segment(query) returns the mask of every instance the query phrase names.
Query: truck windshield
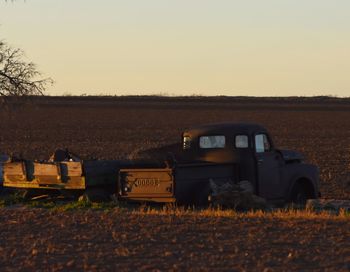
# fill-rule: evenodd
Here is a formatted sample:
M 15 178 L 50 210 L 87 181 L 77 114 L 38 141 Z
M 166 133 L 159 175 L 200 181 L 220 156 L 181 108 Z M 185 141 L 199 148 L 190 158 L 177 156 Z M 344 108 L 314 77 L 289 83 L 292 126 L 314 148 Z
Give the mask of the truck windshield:
M 206 149 L 215 148 L 224 148 L 225 146 L 225 136 L 221 135 L 216 135 L 214 136 L 201 136 L 199 140 L 199 144 L 200 148 Z
M 271 151 L 271 145 L 268 140 L 267 136 L 264 134 L 257 134 L 255 137 L 255 143 L 256 153 L 260 153 L 267 152 Z

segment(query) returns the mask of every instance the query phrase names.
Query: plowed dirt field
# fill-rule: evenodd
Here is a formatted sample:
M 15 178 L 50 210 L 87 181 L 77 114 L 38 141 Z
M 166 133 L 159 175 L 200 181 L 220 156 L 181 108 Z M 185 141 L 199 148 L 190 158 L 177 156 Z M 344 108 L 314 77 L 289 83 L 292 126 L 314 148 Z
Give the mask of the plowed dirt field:
M 104 212 L 91 210 L 87 211 L 54 212 L 40 209 L 14 208 L 0 209 L 0 259 L 1 271 L 165 271 L 350 271 L 350 219 L 304 218 L 271 218 L 242 216 L 238 217 L 225 217 L 186 215 L 182 216 L 162 215 L 143 215 L 117 211 Z

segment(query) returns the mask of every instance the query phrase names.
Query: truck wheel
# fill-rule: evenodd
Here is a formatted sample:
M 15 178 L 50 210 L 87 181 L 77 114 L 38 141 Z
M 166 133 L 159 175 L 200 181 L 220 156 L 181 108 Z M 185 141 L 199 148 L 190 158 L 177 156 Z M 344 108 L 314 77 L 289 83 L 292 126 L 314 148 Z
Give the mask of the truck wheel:
M 298 183 L 294 186 L 291 197 L 291 202 L 297 205 L 298 206 L 305 207 L 308 196 L 307 198 L 307 193 L 305 189 L 301 184 Z

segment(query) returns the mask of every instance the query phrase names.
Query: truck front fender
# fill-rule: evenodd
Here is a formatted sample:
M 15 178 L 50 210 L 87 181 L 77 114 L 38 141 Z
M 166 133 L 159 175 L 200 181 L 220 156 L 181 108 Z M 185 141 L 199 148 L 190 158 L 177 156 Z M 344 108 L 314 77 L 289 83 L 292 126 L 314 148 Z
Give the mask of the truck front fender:
M 302 166 L 297 173 L 293 175 L 289 182 L 288 188 L 286 194 L 286 198 L 287 202 L 291 201 L 293 190 L 297 184 L 300 184 L 306 188 L 309 199 L 310 198 L 318 198 L 319 194 L 319 171 L 317 167 L 313 165 L 310 165 L 304 164 L 300 166 Z

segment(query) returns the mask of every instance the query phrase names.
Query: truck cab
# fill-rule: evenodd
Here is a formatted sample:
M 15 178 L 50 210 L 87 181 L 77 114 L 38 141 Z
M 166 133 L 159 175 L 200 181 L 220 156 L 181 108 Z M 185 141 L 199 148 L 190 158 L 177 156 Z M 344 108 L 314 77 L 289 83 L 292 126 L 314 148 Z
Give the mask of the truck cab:
M 224 163 L 230 162 L 237 166 L 237 177 L 238 181 L 245 180 L 249 181 L 254 187 L 255 194 L 269 200 L 289 200 L 296 201 L 301 198 L 316 198 L 318 194 L 319 175 L 317 167 L 303 162 L 303 156 L 295 151 L 281 150 L 276 148 L 268 131 L 262 126 L 257 124 L 243 123 L 222 123 L 199 126 L 186 130 L 183 134 L 183 144 L 184 156 L 193 160 L 209 162 Z
M 210 182 L 216 182 L 221 184 L 226 182 L 237 183 L 241 181 L 249 181 L 254 189 L 254 194 L 264 198 L 269 201 L 284 202 L 304 202 L 309 198 L 317 198 L 319 187 L 319 175 L 317 166 L 304 163 L 302 155 L 294 151 L 280 150 L 276 148 L 268 131 L 262 125 L 245 123 L 218 123 L 193 127 L 184 131 L 182 135 L 182 152 L 175 158 L 176 163 L 167 168 L 168 185 L 162 187 L 162 178 L 158 178 L 157 170 L 127 169 L 122 169 L 119 181 L 121 188 L 127 186 L 127 190 L 121 190 L 121 197 L 138 200 L 138 195 L 133 193 L 137 190 L 141 199 L 152 201 L 152 192 L 157 191 L 157 200 L 160 201 L 171 198 L 175 201 L 187 203 L 202 202 L 210 192 Z M 169 188 L 163 197 L 159 188 Z M 164 168 L 161 173 L 164 177 Z M 139 176 L 141 171 L 144 176 Z M 145 184 L 143 190 L 141 184 Z M 139 171 L 137 178 L 135 174 Z

